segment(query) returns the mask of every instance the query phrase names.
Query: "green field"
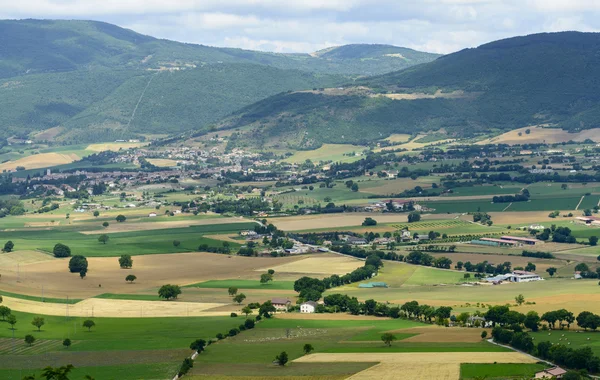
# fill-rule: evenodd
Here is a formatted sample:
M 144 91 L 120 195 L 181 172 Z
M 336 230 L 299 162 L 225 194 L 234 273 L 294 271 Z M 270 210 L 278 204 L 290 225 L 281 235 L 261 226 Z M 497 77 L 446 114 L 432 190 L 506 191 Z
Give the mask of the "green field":
M 548 367 L 542 364 L 508 364 L 504 363 L 486 364 L 473 364 L 465 363 L 461 365 L 461 380 L 479 379 L 484 378 L 488 380 L 495 380 L 532 378 L 535 373 Z
M 560 330 L 555 330 L 551 331 L 540 331 L 531 334 L 535 339 L 536 342 L 548 341 L 554 344 L 559 344 L 566 345 L 574 349 L 581 347 L 589 346 L 593 350 L 596 355 L 600 355 L 600 332 L 584 331 L 576 332 L 578 331 Z
M 222 224 L 142 231 L 114 233 L 108 233 L 110 239 L 106 245 L 98 242 L 98 235 L 87 235 L 79 233 L 75 227 L 67 227 L 50 230 L 34 230 L 0 231 L 0 241 L 13 240 L 16 249 L 23 250 L 39 250 L 51 252 L 56 243 L 62 243 L 68 245 L 71 249 L 73 254 L 81 254 L 87 257 L 108 257 L 119 256 L 123 254 L 133 254 L 138 255 L 164 253 L 175 253 L 197 251 L 200 244 L 206 244 L 213 247 L 222 247 L 223 241 L 203 237 L 202 234 L 217 234 L 236 233 L 244 229 L 253 228 L 255 223 L 235 223 L 233 224 Z M 241 245 L 234 243 L 229 243 L 232 250 L 236 249 Z M 182 243 L 177 248 L 173 244 L 173 240 L 178 240 Z

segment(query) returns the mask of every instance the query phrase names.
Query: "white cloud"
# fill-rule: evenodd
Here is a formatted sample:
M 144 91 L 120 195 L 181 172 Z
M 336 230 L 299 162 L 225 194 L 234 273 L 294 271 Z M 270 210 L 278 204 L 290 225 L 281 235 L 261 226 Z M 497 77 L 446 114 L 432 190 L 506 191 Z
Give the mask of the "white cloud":
M 580 0 L 316 0 L 50 0 L 27 0 L 19 2 L 0 0 L 0 18 L 65 18 L 92 19 L 110 22 L 153 36 L 194 43 L 286 52 L 311 52 L 327 46 L 351 43 L 384 43 L 441 53 L 447 53 L 507 37 L 546 31 L 572 30 L 593 31 L 600 30 L 600 1 Z

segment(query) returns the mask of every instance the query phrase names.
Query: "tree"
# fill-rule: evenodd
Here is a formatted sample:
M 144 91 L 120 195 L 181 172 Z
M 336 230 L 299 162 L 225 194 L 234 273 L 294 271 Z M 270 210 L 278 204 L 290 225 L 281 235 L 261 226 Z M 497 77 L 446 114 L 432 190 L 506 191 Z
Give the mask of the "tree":
M 87 268 L 84 268 L 80 270 L 79 274 L 81 279 L 84 279 L 86 277 L 87 273 Z
M 119 215 L 115 218 L 117 222 L 121 223 L 126 221 L 127 218 L 123 215 L 121 214 Z
M 381 340 L 389 347 L 391 347 L 392 340 L 393 341 L 397 339 L 396 336 L 391 333 L 385 333 L 381 336 Z
M 485 330 L 483 330 L 480 336 L 481 336 L 482 339 L 486 339 L 486 338 L 488 334 L 489 333 Z
M 207 343 L 205 340 L 201 339 L 197 339 L 190 344 L 190 349 L 191 349 L 199 353 L 203 351 Z
M 352 183 L 351 190 L 351 191 L 356 192 L 358 192 L 359 188 L 358 184 L 354 183 L 353 185 Z
M 410 223 L 417 222 L 421 220 L 421 215 L 417 212 L 410 212 L 408 216 L 408 222 Z
M 97 210 L 96 209 L 93 213 L 94 218 L 95 217 L 99 217 L 100 216 L 100 212 Z
M 70 364 L 65 366 L 54 368 L 50 366 L 43 369 L 42 374 L 42 378 L 49 380 L 69 380 L 68 376 L 70 372 L 75 368 Z
M 288 354 L 284 351 L 277 355 L 275 359 L 278 365 L 283 366 L 288 362 Z
M 590 246 L 597 246 L 598 242 L 598 240 L 599 240 L 597 236 L 590 236 L 589 238 L 589 242 Z
M 375 219 L 368 217 L 362 222 L 362 226 L 375 226 L 377 225 L 377 221 Z
M 119 258 L 119 264 L 122 269 L 128 269 L 132 268 L 133 262 L 131 255 L 125 254 Z
M 526 315 L 525 319 L 523 323 L 526 328 L 528 328 L 534 332 L 538 331 L 540 320 L 538 313 L 534 311 L 529 311 Z
M 238 290 L 238 288 L 236 287 L 230 287 L 229 286 L 228 291 L 229 296 L 235 296 L 237 294 Z
M 3 251 L 9 253 L 7 252 L 12 252 L 12 251 L 14 248 L 14 243 L 10 240 L 6 242 L 4 246 Z
M 272 276 L 275 274 L 275 270 L 271 269 L 270 269 L 266 272 Z
M 135 275 L 131 274 L 130 274 L 128 275 L 127 275 L 125 279 L 127 283 L 128 282 L 132 283 L 138 278 Z
M 63 344 L 64 347 L 68 349 L 71 345 L 72 343 L 70 339 L 69 338 L 65 338 L 67 339 L 64 339 L 62 344 Z
M 33 335 L 27 334 L 24 339 L 26 343 L 30 346 L 32 346 L 36 339 Z
M 7 319 L 5 318 L 10 315 L 11 315 L 11 310 L 9 307 L 5 306 L 0 306 L 0 316 L 1 316 L 3 321 Z
M 69 247 L 63 244 L 59 243 L 58 243 L 54 246 L 53 251 L 53 253 L 55 257 L 59 258 L 70 257 L 71 255 L 71 251 Z
M 262 284 L 266 284 L 271 281 L 273 280 L 273 276 L 271 274 L 267 273 L 263 273 L 262 275 L 261 273 L 260 282 Z
M 366 266 L 370 265 L 374 267 L 378 270 L 379 269 L 384 265 L 381 259 L 378 255 L 374 254 L 372 254 L 368 256 L 365 261 L 365 266 Z
M 516 304 L 520 306 L 521 305 L 525 302 L 525 299 L 523 295 L 521 294 L 519 294 L 519 295 L 515 297 Z
M 178 240 L 174 240 L 173 242 L 173 246 L 175 247 L 179 247 L 181 244 L 182 243 Z
M 310 344 L 306 343 L 303 347 L 304 354 L 306 355 L 313 351 L 314 349 L 314 347 Z
M 241 311 L 244 315 L 245 314 L 246 317 L 249 317 L 247 316 L 253 313 L 253 310 L 248 306 L 246 306 L 241 309 Z
M 14 327 L 17 322 L 17 321 L 16 317 L 12 314 L 10 314 L 6 319 L 9 324 L 10 324 L 12 329 L 14 330 Z
M 103 234 L 98 237 L 98 241 L 104 244 L 106 244 L 109 240 L 109 236 L 105 234 Z
M 168 285 L 164 285 L 159 289 L 158 293 L 159 297 L 163 298 L 167 300 L 176 299 L 181 294 L 181 290 L 179 286 L 175 285 L 167 284 Z
M 85 320 L 82 325 L 83 327 L 88 328 L 88 331 L 91 331 L 91 327 L 92 329 L 95 325 L 95 322 L 92 320 L 88 320 L 90 319 L 86 320 Z
M 233 299 L 235 303 L 241 304 L 246 298 L 245 294 L 243 293 L 239 293 L 241 294 L 237 294 Z
M 546 269 L 546 272 L 549 273 L 549 274 L 552 278 L 554 274 L 555 274 L 557 270 L 558 269 L 554 267 L 550 267 Z
M 32 322 L 30 323 L 34 326 L 38 328 L 38 331 L 41 331 L 41 327 L 45 324 L 45 321 L 43 317 L 34 317 Z
M 75 255 L 70 259 L 69 264 L 69 269 L 71 273 L 76 273 L 80 272 L 84 269 L 86 269 L 87 271 L 88 266 L 88 262 L 86 258 L 84 256 L 80 255 Z
M 589 271 L 589 268 L 587 264 L 585 263 L 580 263 L 576 265 L 574 269 L 576 271 L 582 272 L 586 272 Z
M 102 226 L 106 228 L 107 227 L 109 226 L 109 223 L 105 221 L 105 222 L 102 223 Z

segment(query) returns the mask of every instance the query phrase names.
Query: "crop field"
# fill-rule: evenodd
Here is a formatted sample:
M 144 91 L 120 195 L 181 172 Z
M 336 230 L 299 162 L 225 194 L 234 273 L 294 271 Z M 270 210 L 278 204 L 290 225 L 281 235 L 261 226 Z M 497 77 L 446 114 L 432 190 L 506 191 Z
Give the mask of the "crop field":
M 389 141 L 393 143 L 403 143 L 408 141 L 411 137 L 411 135 L 407 134 L 393 134 L 388 137 L 385 140 Z
M 114 142 L 110 143 L 98 143 L 89 145 L 86 149 L 92 151 L 96 152 L 109 151 L 117 151 L 121 149 L 125 149 L 134 148 L 140 147 L 146 145 L 145 143 L 141 143 L 119 142 Z
M 492 138 L 478 142 L 477 144 L 505 144 L 512 145 L 544 142 L 549 144 L 566 142 L 571 141 L 583 141 L 587 139 L 598 142 L 599 141 L 600 131 L 598 128 L 585 130 L 577 133 L 570 133 L 564 130 L 556 128 L 546 128 L 534 126 L 514 130 Z M 530 134 L 525 133 L 526 129 L 530 129 Z M 518 136 L 520 132 L 522 136 Z
M 366 217 L 372 217 L 379 223 L 386 224 L 403 223 L 407 223 L 407 214 L 392 214 L 370 213 L 347 213 L 345 214 L 331 214 L 295 216 L 282 218 L 272 218 L 268 221 L 274 224 L 280 229 L 287 231 L 297 231 L 323 229 L 333 229 L 345 227 L 360 226 Z M 428 218 L 425 215 L 423 219 Z
M 489 212 L 494 211 L 498 212 L 503 210 L 509 205 L 502 203 L 492 203 L 491 198 L 487 200 L 475 199 L 476 200 L 454 201 L 443 201 L 441 197 L 439 201 L 420 202 L 422 205 L 434 210 L 432 213 L 440 214 L 441 213 L 463 213 L 480 211 L 483 212 Z
M 257 280 L 212 280 L 185 286 L 188 287 L 218 289 L 227 289 L 231 287 L 236 287 L 241 291 L 249 289 L 259 289 L 267 291 L 272 290 L 293 290 L 293 281 L 275 281 L 266 284 L 262 284 Z
M 36 169 L 71 163 L 81 158 L 74 154 L 48 153 L 39 153 L 41 154 L 36 154 L 0 164 L 0 171 L 8 170 L 13 171 L 20 166 L 26 169 Z
M 491 185 L 486 185 L 482 186 L 460 187 L 452 189 L 453 191 L 451 195 L 453 196 L 472 196 L 493 195 L 508 194 L 512 195 L 521 192 L 522 187 L 511 185 L 502 185 L 497 186 Z
M 508 364 L 502 363 L 475 364 L 463 363 L 460 368 L 460 379 L 463 380 L 478 379 L 483 378 L 491 380 L 498 379 L 496 380 L 532 378 L 535 373 L 547 368 L 547 366 L 540 364 L 518 364 L 512 363 Z
M 150 289 L 154 295 L 158 286 L 170 283 L 181 285 L 194 284 L 204 281 L 235 278 L 248 279 L 257 279 L 261 276 L 255 271 L 260 268 L 272 267 L 298 260 L 296 257 L 272 258 L 268 257 L 262 258 L 246 257 L 196 252 L 188 253 L 133 256 L 133 267 L 129 269 L 120 269 L 117 258 L 88 257 L 88 273 L 85 279 L 80 279 L 78 273 L 68 273 L 68 259 L 55 259 L 51 261 L 34 263 L 18 267 L 5 267 L 2 272 L 1 291 L 38 296 L 42 295 L 42 285 L 45 297 L 66 298 L 85 298 L 104 293 L 142 293 Z M 131 273 L 136 275 L 138 279 L 133 283 L 125 283 L 125 277 Z M 180 298 L 185 301 L 185 292 Z
M 190 354 L 189 345 L 193 339 L 214 337 L 218 332 L 224 332 L 240 324 L 241 318 L 219 317 L 159 318 L 109 318 L 93 317 L 96 326 L 90 331 L 81 327 L 85 318 L 44 315 L 46 323 L 39 332 L 28 323 L 37 315 L 13 311 L 18 321 L 14 333 L 16 340 L 12 342 L 12 330 L 8 328 L 0 328 L 0 378 L 10 380 L 20 380 L 23 376 L 35 373 L 40 374 L 42 367 L 71 364 L 76 367 L 74 374 L 80 378 L 87 374 L 98 379 L 118 378 L 127 380 L 142 379 L 167 379 L 173 376 L 183 358 Z M 32 347 L 26 347 L 23 339 L 26 334 L 33 334 L 37 338 Z M 64 338 L 70 338 L 74 344 L 66 350 L 61 344 Z
M 153 165 L 154 165 L 158 167 L 173 167 L 177 166 L 177 161 L 169 159 L 148 159 L 147 161 Z
M 539 331 L 535 333 L 531 333 L 535 340 L 539 342 L 548 341 L 556 345 L 564 345 L 574 349 L 582 347 L 590 347 L 596 355 L 600 355 L 600 333 L 596 332 L 579 330 L 581 331 L 559 330 L 553 330 L 551 331 Z
M 414 180 L 409 178 L 393 179 L 376 179 L 357 182 L 359 186 L 359 192 L 363 192 L 371 194 L 375 194 L 383 196 L 390 194 L 397 194 L 410 189 L 414 189 L 414 187 L 419 186 L 426 188 L 431 188 L 431 184 L 438 181 L 436 177 L 424 177 Z
M 328 275 L 335 274 L 342 275 L 351 272 L 355 269 L 364 265 L 364 261 L 347 257 L 334 255 L 326 255 L 328 256 L 311 257 L 270 268 L 265 268 L 258 270 L 264 272 L 268 269 L 274 269 L 277 273 L 281 272 L 286 273 L 297 273 L 301 274 L 306 273 L 324 274 Z
M 284 161 L 292 163 L 304 163 L 308 158 L 315 163 L 321 161 L 348 162 L 356 161 L 362 157 L 359 156 L 349 156 L 348 154 L 355 152 L 356 153 L 361 153 L 365 148 L 365 147 L 346 144 L 324 144 L 319 148 L 314 150 L 304 151 L 297 151 L 291 156 L 285 159 Z
M 372 362 L 380 363 L 351 377 L 351 379 L 397 379 L 399 372 L 408 379 L 438 380 L 458 380 L 460 376 L 460 367 L 462 363 L 535 363 L 535 359 L 523 354 L 514 352 L 500 353 L 470 353 L 466 355 L 459 353 L 450 352 L 446 353 L 436 353 L 435 355 L 418 353 L 356 353 L 324 354 L 320 353 L 304 356 L 294 361 L 301 363 L 311 363 L 318 362 L 323 363 L 356 362 Z

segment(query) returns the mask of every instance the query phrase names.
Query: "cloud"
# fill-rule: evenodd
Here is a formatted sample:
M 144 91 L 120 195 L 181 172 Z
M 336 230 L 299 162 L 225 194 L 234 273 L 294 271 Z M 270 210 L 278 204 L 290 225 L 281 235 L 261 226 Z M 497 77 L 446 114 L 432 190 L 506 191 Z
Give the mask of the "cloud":
M 0 18 L 32 18 L 91 19 L 109 22 L 157 37 L 202 44 L 284 52 L 312 52 L 328 46 L 352 43 L 383 43 L 440 53 L 447 53 L 508 37 L 546 31 L 572 30 L 593 31 L 600 30 L 600 2 L 583 0 L 310 0 L 88 0 L 30 0 L 19 2 L 0 0 Z

